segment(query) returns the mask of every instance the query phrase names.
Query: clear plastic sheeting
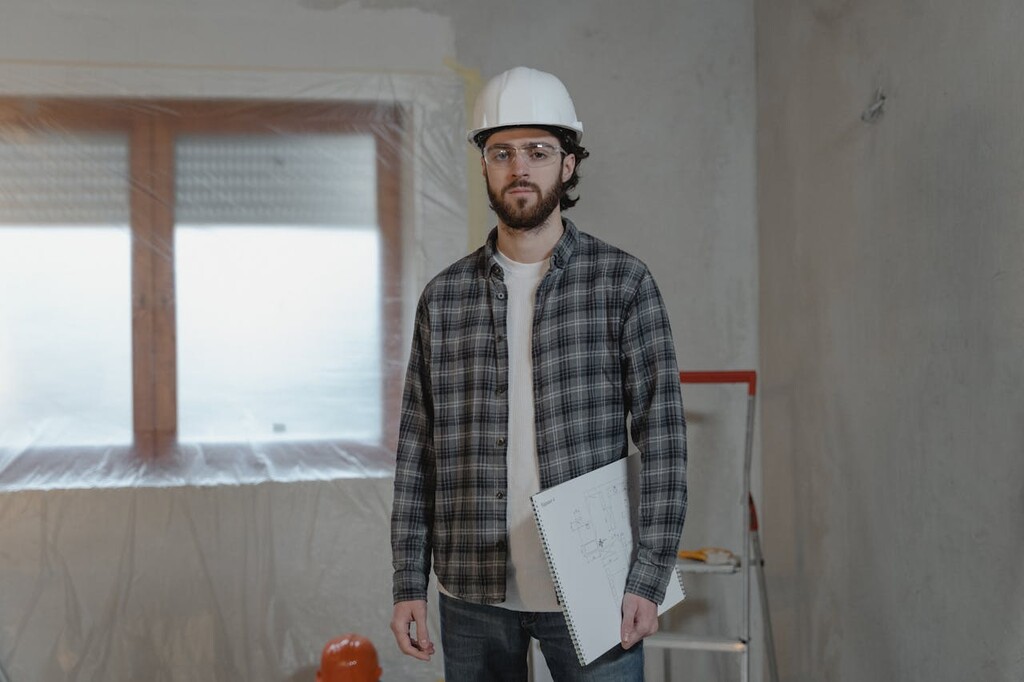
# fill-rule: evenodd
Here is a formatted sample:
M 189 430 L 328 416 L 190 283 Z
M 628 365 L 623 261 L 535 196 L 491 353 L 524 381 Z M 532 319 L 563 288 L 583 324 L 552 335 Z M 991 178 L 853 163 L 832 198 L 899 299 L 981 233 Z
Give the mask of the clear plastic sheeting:
M 399 654 L 388 627 L 391 614 L 389 516 L 402 385 L 416 298 L 427 279 L 467 250 L 463 85 L 455 75 L 334 75 L 324 83 L 296 77 L 293 92 L 279 82 L 266 92 L 197 92 L 171 73 L 158 96 L 130 97 L 115 83 L 103 95 L 0 97 L 0 680 L 313 681 L 324 642 L 340 633 L 361 632 L 376 644 L 386 679 L 437 680 L 441 657 L 426 665 Z

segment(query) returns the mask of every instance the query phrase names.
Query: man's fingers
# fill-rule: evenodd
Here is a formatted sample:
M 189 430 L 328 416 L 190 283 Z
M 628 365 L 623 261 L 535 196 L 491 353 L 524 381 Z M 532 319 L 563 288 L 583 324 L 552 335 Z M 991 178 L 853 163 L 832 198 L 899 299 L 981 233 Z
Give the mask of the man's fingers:
M 416 630 L 416 638 L 414 644 L 420 651 L 430 655 L 434 653 L 434 646 L 429 636 L 427 622 L 427 614 L 424 602 L 423 608 L 414 611 Z
M 621 644 L 624 649 L 629 649 L 645 637 L 658 631 L 657 610 L 657 605 L 649 600 L 627 592 L 623 597 L 622 610 L 622 623 L 620 629 Z
M 399 649 L 405 654 L 424 661 L 429 660 L 434 651 L 434 644 L 430 641 L 426 626 L 426 602 L 421 600 L 399 602 L 395 604 L 391 627 Z M 417 625 L 415 635 L 410 631 L 413 624 Z
M 620 628 L 620 639 L 624 649 L 628 649 L 635 643 L 634 634 L 636 607 L 634 602 L 624 597 L 622 608 L 622 620 Z

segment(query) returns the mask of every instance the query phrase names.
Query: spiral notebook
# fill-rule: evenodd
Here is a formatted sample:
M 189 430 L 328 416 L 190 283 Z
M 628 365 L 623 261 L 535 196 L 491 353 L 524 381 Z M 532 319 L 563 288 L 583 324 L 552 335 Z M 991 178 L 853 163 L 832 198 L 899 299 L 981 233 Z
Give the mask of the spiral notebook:
M 620 643 L 621 605 L 627 576 L 634 552 L 636 532 L 635 523 L 638 494 L 639 456 L 631 455 L 579 477 L 535 494 L 531 498 L 534 514 L 553 580 L 581 666 L 589 663 Z M 674 567 L 665 598 L 659 609 L 659 615 L 684 600 L 685 594 L 678 570 Z

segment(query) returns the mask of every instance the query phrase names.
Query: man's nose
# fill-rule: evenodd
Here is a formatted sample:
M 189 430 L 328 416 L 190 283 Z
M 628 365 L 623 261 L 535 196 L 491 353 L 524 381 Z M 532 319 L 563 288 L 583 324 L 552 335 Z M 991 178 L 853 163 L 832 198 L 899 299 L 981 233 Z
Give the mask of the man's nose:
M 525 157 L 523 153 L 517 152 L 512 161 L 512 171 L 515 175 L 520 176 L 529 175 L 529 168 L 526 163 Z

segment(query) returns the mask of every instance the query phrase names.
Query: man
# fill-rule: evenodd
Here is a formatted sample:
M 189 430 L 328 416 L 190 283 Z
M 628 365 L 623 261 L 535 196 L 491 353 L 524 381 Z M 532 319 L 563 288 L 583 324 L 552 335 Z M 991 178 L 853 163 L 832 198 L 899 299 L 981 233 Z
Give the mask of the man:
M 482 152 L 481 168 L 498 222 L 482 248 L 445 269 L 427 285 L 419 302 L 404 395 L 396 471 L 392 534 L 395 603 L 392 629 L 402 652 L 427 661 L 435 650 L 427 628 L 426 593 L 431 560 L 438 579 L 446 680 L 460 681 L 526 680 L 526 655 L 531 637 L 537 638 L 555 680 L 643 680 L 642 638 L 657 630 L 657 611 L 674 563 L 686 508 L 685 429 L 673 340 L 662 298 L 647 268 L 639 260 L 583 232 L 561 214 L 579 200 L 567 195 L 579 182 L 577 167 L 590 154 L 579 144 L 583 129 L 565 86 L 551 74 L 517 67 L 488 82 L 477 100 L 469 138 Z M 628 576 L 622 603 L 621 644 L 584 668 L 579 665 L 555 594 L 532 515 L 529 496 L 626 456 L 630 436 L 642 455 L 638 548 Z

